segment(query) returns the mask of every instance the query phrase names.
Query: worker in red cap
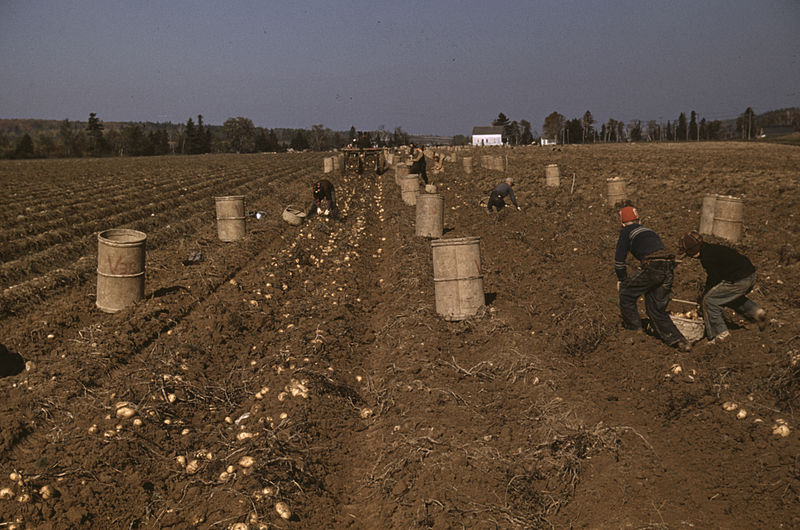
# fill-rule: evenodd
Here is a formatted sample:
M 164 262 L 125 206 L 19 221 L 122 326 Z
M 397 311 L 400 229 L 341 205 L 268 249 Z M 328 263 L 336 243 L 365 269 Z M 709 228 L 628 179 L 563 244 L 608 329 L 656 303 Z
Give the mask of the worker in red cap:
M 767 322 L 766 312 L 746 296 L 753 288 L 756 278 L 756 269 L 748 258 L 731 248 L 723 245 L 705 242 L 697 231 L 692 231 L 683 235 L 678 242 L 679 250 L 686 256 L 699 259 L 707 275 L 706 281 L 701 303 L 708 340 L 712 343 L 720 343 L 731 337 L 723 316 L 723 307 L 728 307 L 752 321 L 756 322 L 760 330 L 765 329 Z
M 307 219 L 316 214 L 330 216 L 337 220 L 338 216 L 338 208 L 336 204 L 335 193 L 333 184 L 328 179 L 322 179 L 314 183 L 312 190 L 313 202 L 306 216 Z
M 616 247 L 614 267 L 618 279 L 619 303 L 624 328 L 636 331 L 642 330 L 642 324 L 638 312 L 636 303 L 638 298 L 643 295 L 645 300 L 645 310 L 657 335 L 667 344 L 687 353 L 692 347 L 669 317 L 666 310 L 670 297 L 675 263 L 673 254 L 668 252 L 657 233 L 640 223 L 637 209 L 629 204 L 618 211 L 622 226 Z M 629 252 L 641 262 L 641 268 L 629 277 L 627 273 L 626 259 Z

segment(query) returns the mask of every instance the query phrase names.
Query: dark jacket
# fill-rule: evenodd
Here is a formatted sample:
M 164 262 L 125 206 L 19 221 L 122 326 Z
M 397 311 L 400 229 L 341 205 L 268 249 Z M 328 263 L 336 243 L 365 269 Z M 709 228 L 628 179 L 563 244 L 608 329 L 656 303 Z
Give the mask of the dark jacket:
M 637 223 L 624 226 L 620 231 L 614 258 L 614 268 L 618 278 L 621 282 L 627 278 L 626 258 L 629 251 L 636 259 L 641 261 L 650 256 L 662 254 L 666 257 L 665 247 L 660 238 L 653 230 Z
M 722 281 L 735 282 L 754 274 L 756 270 L 751 261 L 745 256 L 733 249 L 723 245 L 703 242 L 701 246 L 699 258 L 707 276 L 705 288 L 706 292 Z
M 497 185 L 492 192 L 491 196 L 502 198 L 508 196 L 511 201 L 515 207 L 519 207 L 518 206 L 513 189 L 513 187 L 504 181 Z
M 315 201 L 320 201 L 324 200 L 331 201 L 333 192 L 333 185 L 330 181 L 326 179 L 322 179 L 316 183 L 313 188 L 313 196 Z

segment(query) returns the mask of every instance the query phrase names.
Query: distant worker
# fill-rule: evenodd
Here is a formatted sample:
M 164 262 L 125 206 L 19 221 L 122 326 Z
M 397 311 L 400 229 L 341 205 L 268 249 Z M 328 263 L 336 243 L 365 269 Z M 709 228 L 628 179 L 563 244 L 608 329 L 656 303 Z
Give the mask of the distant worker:
M 410 174 L 419 174 L 425 184 L 428 185 L 428 180 L 426 170 L 426 162 L 423 149 L 413 143 L 410 143 L 412 164 L 410 170 L 409 169 Z
M 434 166 L 432 171 L 436 176 L 444 171 L 443 162 L 444 164 L 444 157 L 440 154 L 434 154 Z
M 668 252 L 656 232 L 640 224 L 638 211 L 632 206 L 625 206 L 619 212 L 621 227 L 614 257 L 614 268 L 618 279 L 619 301 L 623 327 L 628 330 L 642 331 L 642 323 L 638 313 L 637 300 L 640 296 L 644 295 L 646 313 L 650 319 L 654 331 L 665 343 L 687 353 L 692 347 L 675 325 L 668 315 L 666 309 L 670 299 L 675 264 L 674 255 Z M 628 251 L 641 262 L 641 268 L 628 277 L 626 262 Z
M 313 185 L 313 202 L 307 214 L 306 218 L 311 218 L 314 214 L 318 214 L 333 217 L 334 219 L 338 218 L 338 208 L 336 204 L 334 186 L 328 179 L 321 179 Z
M 514 183 L 513 178 L 507 177 L 504 181 L 498 184 L 491 193 L 488 201 L 487 208 L 491 212 L 494 206 L 498 212 L 507 206 L 503 198 L 508 196 L 516 209 L 521 210 L 516 200 L 513 189 Z
M 692 258 L 699 259 L 707 275 L 701 302 L 707 337 L 711 343 L 718 343 L 728 339 L 730 334 L 723 317 L 723 307 L 728 307 L 752 321 L 756 322 L 760 330 L 765 329 L 767 322 L 766 312 L 746 296 L 753 288 L 756 278 L 756 269 L 748 258 L 731 248 L 723 245 L 704 242 L 702 237 L 696 230 L 683 235 L 679 241 L 679 249 L 683 254 Z

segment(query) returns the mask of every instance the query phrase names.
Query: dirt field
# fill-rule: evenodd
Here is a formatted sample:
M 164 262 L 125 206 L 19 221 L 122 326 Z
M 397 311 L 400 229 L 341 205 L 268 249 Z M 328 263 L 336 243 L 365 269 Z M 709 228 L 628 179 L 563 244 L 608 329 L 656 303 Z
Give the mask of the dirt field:
M 800 244 L 800 148 L 729 143 L 690 145 L 634 145 L 458 151 L 437 183 L 445 201 L 445 238 L 479 236 L 487 306 L 472 319 L 450 323 L 436 315 L 430 240 L 415 236 L 415 208 L 403 204 L 393 173 L 335 176 L 342 220 L 316 218 L 297 228 L 280 220 L 284 205 L 308 205 L 312 181 L 322 175 L 322 154 L 210 156 L 134 159 L 0 162 L 1 343 L 5 346 L 0 373 L 0 528 L 800 528 Z M 764 332 L 730 314 L 732 341 L 714 346 L 701 339 L 690 354 L 679 353 L 650 336 L 632 336 L 621 329 L 612 260 L 619 224 L 605 197 L 608 177 L 622 177 L 645 222 L 673 248 L 679 234 L 698 227 L 703 196 L 710 193 L 737 195 L 745 200 L 744 237 L 738 246 L 757 266 L 760 280 L 752 296 L 771 317 Z M 116 227 L 136 228 L 148 234 L 145 299 L 114 315 L 96 309 L 97 232 Z M 245 239 L 225 244 L 217 238 L 213 196 L 246 195 L 247 211 L 266 211 L 266 219 L 248 219 Z M 489 214 L 477 205 L 504 173 L 479 169 L 481 154 L 506 155 L 522 210 Z M 697 262 L 685 261 L 677 269 L 673 297 L 694 301 L 705 278 Z M 544 187 L 544 165 L 559 164 L 560 187 Z M 465 175 L 460 158 L 472 154 L 476 171 Z M 786 437 L 772 433 L 780 419 L 790 428 Z M 283 520 L 275 508 L 281 501 L 292 512 Z M 198 250 L 203 261 L 184 264 Z

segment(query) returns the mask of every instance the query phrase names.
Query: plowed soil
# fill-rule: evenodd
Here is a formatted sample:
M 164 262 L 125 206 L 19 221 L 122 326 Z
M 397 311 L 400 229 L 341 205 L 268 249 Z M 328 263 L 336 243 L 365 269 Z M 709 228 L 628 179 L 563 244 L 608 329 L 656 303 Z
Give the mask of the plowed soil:
M 800 190 L 800 151 L 796 147 L 723 143 L 441 151 L 453 157 L 435 180 L 445 204 L 444 238 L 479 237 L 486 304 L 474 317 L 450 323 L 436 313 L 431 240 L 415 235 L 415 208 L 403 203 L 393 170 L 328 175 L 336 187 L 342 218 L 315 217 L 296 227 L 280 219 L 284 206 L 309 204 L 311 183 L 322 175 L 322 153 L 133 159 L 2 162 L 0 343 L 0 528 L 800 528 L 800 294 Z M 731 341 L 714 345 L 701 338 L 690 353 L 678 353 L 650 335 L 634 336 L 621 329 L 612 259 L 619 226 L 607 197 L 606 178 L 621 177 L 644 219 L 672 249 L 680 233 L 698 228 L 704 194 L 740 196 L 745 204 L 743 237 L 735 246 L 755 263 L 760 278 L 752 296 L 768 312 L 770 325 L 764 331 L 730 313 Z M 116 314 L 103 313 L 96 308 L 97 231 L 120 227 L 148 233 L 145 298 Z M 267 215 L 247 218 L 247 236 L 228 244 L 217 239 L 214 196 L 245 195 L 247 210 Z M 521 209 L 487 214 L 478 204 L 505 175 L 513 176 Z M 695 301 L 705 278 L 699 263 L 686 259 L 677 267 L 673 298 Z M 483 154 L 507 159 L 507 171 L 480 169 Z M 560 169 L 560 186 L 545 186 L 544 166 L 555 163 Z M 473 156 L 473 172 L 465 173 L 462 157 Z

